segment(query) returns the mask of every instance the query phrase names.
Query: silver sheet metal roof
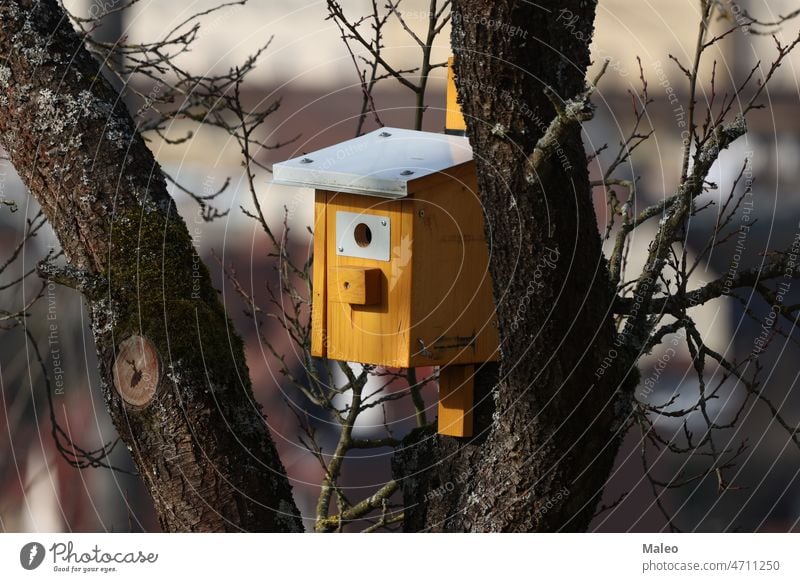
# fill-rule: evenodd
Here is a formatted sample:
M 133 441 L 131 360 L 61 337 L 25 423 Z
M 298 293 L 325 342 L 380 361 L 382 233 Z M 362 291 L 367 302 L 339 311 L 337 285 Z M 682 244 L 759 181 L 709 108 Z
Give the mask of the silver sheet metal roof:
M 367 134 L 302 156 L 273 165 L 273 183 L 350 193 L 396 198 L 406 197 L 409 193 L 408 185 L 412 181 L 472 160 L 472 150 L 466 137 L 386 127 Z

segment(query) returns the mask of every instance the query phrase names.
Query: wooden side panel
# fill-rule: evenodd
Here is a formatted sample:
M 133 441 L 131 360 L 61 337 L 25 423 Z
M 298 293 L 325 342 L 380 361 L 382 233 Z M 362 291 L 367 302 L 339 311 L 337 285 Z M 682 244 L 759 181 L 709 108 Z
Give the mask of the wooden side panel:
M 475 171 L 473 165 L 455 175 L 452 180 L 417 191 L 407 202 L 413 206 L 413 288 L 411 293 L 413 326 L 411 340 L 412 350 L 411 365 L 448 365 L 478 363 L 497 359 L 498 338 L 490 274 L 488 270 L 489 256 L 485 240 L 483 214 L 478 194 Z
M 313 261 L 312 282 L 313 286 L 312 303 L 312 312 L 311 355 L 318 357 L 327 357 L 327 334 L 326 330 L 327 320 L 327 290 L 326 271 L 327 229 L 326 210 L 328 194 L 324 191 L 316 190 L 315 195 L 313 249 L 314 256 Z
M 375 364 L 390 367 L 405 367 L 409 366 L 411 266 L 412 235 L 403 226 L 410 221 L 404 217 L 404 202 L 365 196 L 331 193 L 328 198 L 327 217 L 327 277 L 331 276 L 331 270 L 343 267 L 357 267 L 380 270 L 380 301 L 373 305 L 353 305 L 346 303 L 328 301 L 327 309 L 328 357 L 333 359 Z M 389 217 L 391 255 L 389 261 L 340 256 L 336 252 L 336 215 L 338 211 L 375 214 Z
M 474 378 L 474 365 L 440 367 L 439 378 L 438 433 L 449 436 L 462 437 L 472 436 L 473 432 Z

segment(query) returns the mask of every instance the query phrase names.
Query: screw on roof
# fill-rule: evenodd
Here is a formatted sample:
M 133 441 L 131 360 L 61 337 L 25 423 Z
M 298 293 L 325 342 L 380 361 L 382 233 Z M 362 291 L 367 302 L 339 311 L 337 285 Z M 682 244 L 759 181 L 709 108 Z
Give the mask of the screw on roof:
M 305 164 L 312 163 L 313 161 L 312 159 L 305 157 L 300 160 L 300 163 Z

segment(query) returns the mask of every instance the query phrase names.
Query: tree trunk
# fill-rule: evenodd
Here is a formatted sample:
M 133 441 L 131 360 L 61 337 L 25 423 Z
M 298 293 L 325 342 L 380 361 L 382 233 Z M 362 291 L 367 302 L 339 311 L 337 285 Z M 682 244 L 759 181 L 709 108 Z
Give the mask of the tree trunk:
M 189 233 L 167 192 L 160 168 L 143 142 L 119 96 L 100 73 L 100 65 L 89 55 L 56 0 L 13 0 L 0 3 L 0 139 L 19 175 L 38 201 L 60 241 L 71 268 L 53 276 L 85 292 L 100 364 L 101 386 L 113 421 L 151 494 L 164 531 L 299 531 L 302 527 L 289 484 L 259 406 L 253 398 L 241 340 L 233 330 L 204 265 L 196 255 Z M 117 364 L 117 380 L 131 385 L 115 387 L 114 363 L 121 344 L 137 335 L 147 339 L 125 346 L 151 345 L 160 361 L 124 357 Z M 146 381 L 155 382 L 155 391 L 139 390 L 134 399 L 123 400 L 119 393 Z M 135 368 L 137 361 L 146 362 L 146 370 Z M 135 367 L 124 374 L 119 371 L 125 366 Z
M 475 438 L 466 440 L 416 433 L 409 438 L 394 460 L 394 472 L 402 481 L 406 531 L 533 531 L 584 530 L 592 519 L 619 446 L 629 408 L 630 387 L 638 373 L 621 358 L 614 357 L 615 329 L 611 315 L 613 293 L 597 227 L 580 127 L 577 123 L 547 149 L 548 157 L 537 161 L 535 175 L 530 175 L 530 158 L 557 113 L 544 88 L 551 87 L 558 100 L 569 100 L 583 92 L 596 3 L 581 0 L 528 2 L 509 0 L 454 0 L 452 33 L 458 89 L 477 165 L 479 189 L 483 200 L 501 344 L 499 375 L 495 366 L 485 366 L 476 380 Z M 628 369 L 630 378 L 621 386 Z

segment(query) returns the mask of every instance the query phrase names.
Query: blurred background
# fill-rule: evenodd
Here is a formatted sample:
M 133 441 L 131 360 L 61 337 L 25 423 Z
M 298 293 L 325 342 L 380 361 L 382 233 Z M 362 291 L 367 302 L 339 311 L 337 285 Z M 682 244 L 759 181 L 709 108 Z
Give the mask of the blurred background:
M 300 138 L 283 148 L 262 153 L 265 165 L 355 137 L 362 93 L 352 60 L 322 1 L 252 0 L 206 18 L 192 52 L 180 56 L 180 65 L 196 73 L 228 71 L 272 36 L 273 42 L 244 88 L 250 103 L 267 103 L 281 98 L 281 107 L 268 121 L 270 142 Z M 0 531 L 158 531 L 151 503 L 137 477 L 102 469 L 72 469 L 54 448 L 42 373 L 23 330 L 0 331 Z M 226 265 L 234 265 L 242 281 L 266 304 L 265 282 L 276 280 L 265 237 L 239 207 L 253 208 L 243 178 L 239 149 L 218 129 L 176 125 L 175 136 L 193 130 L 192 138 L 178 147 L 155 139 L 150 145 L 163 168 L 180 183 L 201 192 L 216 192 L 230 177 L 232 185 L 215 206 L 232 212 L 211 224 L 198 219 L 198 206 L 181 192 L 172 192 L 246 345 L 256 398 L 263 404 L 302 512 L 311 517 L 322 474 L 318 462 L 299 444 L 297 420 L 287 404 L 301 399 L 279 374 L 276 362 L 258 342 L 256 325 L 226 281 L 212 252 Z M 653 99 L 646 124 L 656 131 L 617 176 L 639 180 L 637 205 L 647 206 L 672 194 L 679 179 L 687 81 L 668 55 L 688 63 L 696 43 L 699 3 L 695 0 L 599 1 L 593 50 L 595 64 L 609 58 L 611 64 L 596 96 L 597 115 L 586 127 L 585 142 L 589 153 L 608 143 L 612 153 L 632 126 L 631 94 L 640 91 L 639 58 Z M 748 134 L 722 155 L 712 174 L 716 187 L 708 199 L 725 196 L 746 158 L 752 171 L 754 228 L 716 248 L 693 277 L 697 285 L 725 276 L 731 268 L 757 266 L 766 250 L 789 247 L 800 230 L 800 105 L 798 98 L 799 53 L 785 63 L 765 96 L 766 107 L 751 116 Z M 715 479 L 701 479 L 686 488 L 668 491 L 660 498 L 682 529 L 705 531 L 800 531 L 800 451 L 763 408 L 747 409 L 730 437 L 750 446 L 729 478 L 736 487 L 719 494 Z M 93 342 L 80 296 L 54 285 L 33 308 L 27 324 L 52 378 L 58 374 L 64 383 L 54 394 L 54 412 L 74 441 L 91 449 L 116 438 L 99 390 Z M 654 531 L 666 526 L 642 471 L 638 434 L 631 433 L 621 451 L 604 499 L 608 504 L 629 490 L 624 502 L 595 519 L 594 528 L 601 531 Z M 750 355 L 768 305 L 754 296 L 746 307 L 735 299 L 720 300 L 699 309 L 698 323 L 709 345 L 733 360 Z M 102 39 L 155 40 L 192 14 L 218 5 L 212 0 L 171 3 L 142 0 L 130 10 L 107 15 L 96 35 Z M 273 186 L 266 171 L 260 178 L 260 203 L 277 229 L 287 209 L 292 251 L 302 257 L 310 252 L 313 192 Z M 800 369 L 796 344 L 780 337 L 761 358 L 767 379 L 764 389 L 789 420 L 800 420 L 800 396 L 794 389 Z M 736 33 L 722 42 L 715 54 L 717 91 L 721 94 L 743 79 L 760 58 L 767 67 L 775 51 L 773 39 Z M 18 212 L 0 211 L 0 262 L 13 250 L 37 208 L 7 160 L 0 160 L 0 199 L 17 201 Z M 9 312 L 22 307 L 40 288 L 35 275 L 16 286 L 4 286 L 34 266 L 57 243 L 46 227 L 23 248 L 21 258 L 0 278 L 0 306 Z M 697 386 L 687 351 L 665 359 L 663 348 L 641 361 L 642 377 L 658 377 L 651 398 L 661 402 Z M 382 448 L 347 463 L 344 483 L 352 498 L 363 498 L 388 479 L 391 451 Z M 383 124 L 412 129 L 416 96 L 392 78 L 378 84 L 374 94 Z M 384 58 L 399 68 L 412 69 L 420 62 L 420 48 L 396 20 L 386 27 Z M 713 24 L 721 32 L 745 9 L 768 20 L 800 7 L 800 1 L 723 0 L 728 15 Z M 423 129 L 439 132 L 444 128 L 445 69 L 434 69 L 426 94 Z M 700 253 L 718 217 L 713 209 L 691 220 L 688 237 L 692 252 Z M 697 460 L 665 455 L 653 459 L 657 474 L 666 480 L 683 470 L 690 474 Z M 423 31 L 428 19 L 428 1 L 404 0 L 400 9 L 412 30 Z M 414 426 L 406 400 L 389 410 L 387 421 L 398 437 Z M 640 265 L 656 225 L 635 230 L 630 265 Z M 382 432 L 384 419 L 379 409 L 364 416 L 358 432 L 365 437 Z M 336 444 L 336 426 L 317 419 L 318 437 L 328 451 Z M 432 62 L 443 62 L 451 53 L 446 26 L 434 44 Z M 718 401 L 718 415 L 737 408 L 740 396 L 732 385 Z M 290 360 L 296 348 L 277 326 L 266 330 Z M 599 228 L 603 233 L 608 220 L 606 191 L 595 189 Z M 88 14 L 99 5 L 88 0 L 64 0 L 75 14 Z M 348 14 L 368 13 L 373 3 L 364 0 L 344 2 Z M 124 447 L 111 457 L 117 466 L 133 468 Z M 785 44 L 796 35 L 798 24 L 790 22 L 779 34 Z M 611 154 L 605 150 L 592 166 L 596 178 Z M 518 36 L 535 50 L 535 31 L 522 30 Z M 423 393 L 429 407 L 436 406 L 435 386 Z M 680 428 L 665 420 L 657 422 L 667 435 Z M 707 91 L 712 68 L 707 62 L 703 88 Z M 800 293 L 792 288 L 786 302 L 797 303 Z M 154 88 L 143 81 L 137 90 L 146 95 Z M 370 116 L 363 130 L 377 127 Z

